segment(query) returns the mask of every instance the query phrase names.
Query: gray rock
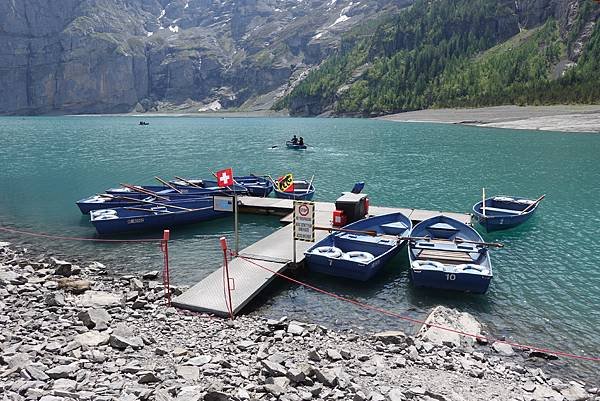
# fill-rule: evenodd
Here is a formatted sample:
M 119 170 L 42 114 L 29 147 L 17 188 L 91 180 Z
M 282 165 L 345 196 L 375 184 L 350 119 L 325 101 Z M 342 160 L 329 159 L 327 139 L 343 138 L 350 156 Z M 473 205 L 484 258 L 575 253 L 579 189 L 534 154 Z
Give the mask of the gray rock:
M 160 272 L 158 271 L 151 271 L 144 273 L 142 276 L 143 279 L 148 280 L 154 280 L 158 278 L 160 274 Z
M 328 358 L 334 361 L 337 361 L 342 359 L 343 358 L 340 352 L 334 349 L 327 349 L 327 354 Z
M 501 355 L 506 356 L 510 356 L 514 355 L 514 351 L 511 345 L 505 343 L 497 342 L 492 343 L 492 347 L 495 351 Z
M 145 372 L 139 372 L 139 376 L 138 383 L 143 384 L 147 384 L 160 382 L 161 380 L 154 372 L 148 371 Z
M 82 346 L 95 347 L 108 344 L 110 336 L 108 334 L 93 330 L 91 331 L 76 335 L 73 339 Z
M 50 378 L 55 379 L 60 379 L 62 378 L 67 379 L 74 378 L 76 374 L 79 369 L 79 365 L 76 363 L 66 365 L 59 365 L 50 369 L 45 372 Z
M 334 371 L 330 369 L 323 369 L 315 368 L 314 370 L 315 378 L 317 381 L 329 387 L 334 387 L 336 383 L 337 377 Z
M 225 393 L 217 391 L 208 391 L 204 396 L 204 401 L 228 401 L 232 399 Z
M 144 285 L 142 281 L 136 278 L 134 278 L 130 280 L 130 287 L 133 291 L 137 291 L 139 292 L 144 290 Z
M 580 385 L 575 383 L 565 389 L 559 391 L 565 397 L 567 401 L 584 401 L 588 399 L 589 395 L 587 391 Z
M 308 359 L 312 361 L 319 362 L 321 361 L 321 358 L 319 354 L 316 350 L 310 350 L 308 354 Z
M 458 331 L 476 335 L 481 335 L 481 325 L 472 315 L 441 306 L 434 308 L 417 334 L 417 338 L 427 341 L 439 346 L 444 345 L 452 347 L 458 347 L 462 345 L 472 346 L 475 340 L 471 337 L 463 336 L 457 333 L 441 329 L 437 327 L 447 327 Z
M 282 394 L 285 393 L 285 389 L 280 386 L 276 384 L 265 384 L 264 387 L 266 391 L 267 392 L 274 395 L 274 396 L 278 397 Z
M 64 378 L 55 379 L 52 388 L 56 393 L 57 390 L 65 392 L 73 392 L 76 390 L 77 382 L 74 380 Z
M 199 355 L 201 356 L 194 357 L 185 362 L 185 365 L 202 366 L 210 362 L 212 358 L 210 357 L 212 356 L 204 355 Z
M 285 376 L 287 372 L 287 371 L 281 364 L 267 360 L 262 360 L 261 363 L 264 368 L 268 371 L 270 375 L 275 376 Z
M 111 293 L 102 291 L 88 291 L 80 297 L 79 303 L 83 306 L 90 307 L 117 307 L 122 305 L 122 297 L 116 294 Z
M 128 346 L 134 349 L 140 349 L 144 347 L 144 341 L 139 337 L 126 337 L 118 335 L 111 334 L 109 339 L 109 343 L 111 347 L 121 350 L 125 350 Z
M 522 386 L 523 390 L 530 393 L 534 391 L 536 387 L 536 386 L 532 381 L 528 380 Z
M 378 340 L 388 344 L 401 344 L 405 343 L 407 337 L 405 333 L 401 331 L 385 331 L 383 332 L 377 333 L 373 336 L 375 340 Z
M 45 300 L 45 304 L 48 306 L 57 306 L 61 307 L 66 305 L 65 299 L 63 295 L 64 294 L 62 294 L 58 292 L 53 292 L 55 293 L 50 293 L 46 295 Z
M 47 381 L 51 378 L 40 369 L 32 365 L 28 365 L 25 369 L 27 373 L 31 376 L 32 379 L 40 381 Z
M 137 310 L 147 308 L 145 307 L 149 304 L 147 301 L 138 299 L 137 301 L 136 299 L 132 305 L 132 309 L 136 309 Z
M 64 398 L 51 395 L 44 395 L 38 400 L 41 401 L 64 401 Z
M 72 265 L 70 262 L 59 260 L 55 258 L 50 258 L 53 260 L 55 267 L 55 275 L 59 275 L 65 277 L 70 277 L 72 273 Z
M 85 311 L 79 312 L 78 317 L 83 323 L 87 327 L 91 329 L 95 329 L 101 331 L 107 329 L 112 318 L 108 311 L 104 309 L 100 308 L 90 308 Z
M 182 388 L 174 401 L 198 401 L 202 399 L 204 395 L 204 391 L 205 387 L 203 386 L 188 386 Z
M 194 366 L 179 366 L 177 369 L 177 375 L 188 381 L 197 381 L 199 378 L 200 374 L 200 370 L 198 367 Z
M 3 359 L 7 359 L 7 364 L 9 368 L 10 369 L 14 369 L 18 370 L 26 368 L 30 363 L 30 357 L 28 354 L 24 353 L 18 353 L 13 356 L 9 358 L 5 357 L 3 357 Z
M 305 330 L 305 328 L 299 325 L 294 323 L 290 323 L 288 326 L 287 331 L 289 333 L 296 336 L 299 336 L 303 334 Z
M 404 401 L 407 399 L 406 398 L 401 388 L 395 388 L 391 390 L 390 390 L 388 394 L 388 397 L 390 401 Z

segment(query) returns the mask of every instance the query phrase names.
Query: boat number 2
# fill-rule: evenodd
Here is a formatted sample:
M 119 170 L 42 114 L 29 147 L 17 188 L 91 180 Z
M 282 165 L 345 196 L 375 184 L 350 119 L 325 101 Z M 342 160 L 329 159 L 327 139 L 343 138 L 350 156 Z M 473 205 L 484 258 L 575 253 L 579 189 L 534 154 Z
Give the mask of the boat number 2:
M 446 274 L 446 277 L 447 281 L 454 281 L 456 279 L 456 275 L 454 274 Z

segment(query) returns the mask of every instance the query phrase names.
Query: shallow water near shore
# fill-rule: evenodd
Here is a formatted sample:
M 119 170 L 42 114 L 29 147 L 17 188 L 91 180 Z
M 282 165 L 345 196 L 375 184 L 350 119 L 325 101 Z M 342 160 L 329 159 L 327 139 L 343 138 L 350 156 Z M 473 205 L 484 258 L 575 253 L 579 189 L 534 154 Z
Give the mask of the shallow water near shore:
M 531 221 L 513 230 L 483 235 L 486 240 L 503 242 L 505 248 L 492 251 L 494 277 L 489 291 L 484 297 L 415 289 L 410 285 L 405 251 L 371 282 L 358 283 L 302 272 L 296 276 L 327 291 L 420 319 L 432 305 L 442 304 L 470 312 L 491 327 L 494 334 L 522 343 L 599 357 L 600 297 L 600 236 L 597 229 L 600 223 L 600 139 L 598 135 L 508 130 L 432 124 L 421 124 L 349 119 L 228 118 L 222 119 L 149 117 L 150 126 L 138 126 L 139 117 L 25 117 L 0 118 L 0 227 L 72 237 L 93 238 L 95 232 L 88 219 L 80 214 L 74 201 L 120 183 L 152 184 L 154 176 L 210 177 L 210 171 L 232 166 L 237 174 L 283 174 L 291 171 L 299 178 L 309 178 L 315 173 L 316 200 L 333 201 L 343 190 L 349 190 L 355 181 L 364 180 L 372 204 L 462 212 L 469 212 L 485 185 L 488 194 L 504 194 L 536 197 L 544 193 L 548 195 Z M 296 285 L 280 283 L 253 304 L 256 313 L 313 321 L 334 327 L 373 331 L 391 328 L 411 330 L 411 324 L 363 310 Z M 70 259 L 97 260 L 120 272 L 140 272 L 162 268 L 162 256 L 157 244 L 140 243 L 106 244 L 39 238 L 0 231 L 0 239 L 43 249 Z M 174 230 L 170 247 L 172 278 L 175 284 L 192 285 L 220 266 L 221 259 L 218 239 L 222 234 L 232 238 L 233 219 L 228 218 Z M 240 231 L 242 248 L 280 227 L 276 216 L 242 215 Z M 306 152 L 289 151 L 281 145 L 294 134 L 304 137 L 310 148 Z M 598 364 L 578 363 L 577 372 L 590 379 L 598 370 Z M 143 237 L 156 239 L 161 233 L 153 233 Z

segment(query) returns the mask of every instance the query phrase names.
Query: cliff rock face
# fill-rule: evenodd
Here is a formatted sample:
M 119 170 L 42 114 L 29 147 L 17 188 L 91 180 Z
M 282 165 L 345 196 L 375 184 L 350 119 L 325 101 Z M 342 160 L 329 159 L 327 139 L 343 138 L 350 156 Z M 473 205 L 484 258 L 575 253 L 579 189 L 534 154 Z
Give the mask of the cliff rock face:
M 339 45 L 340 34 L 360 22 L 398 8 L 396 0 L 372 0 L 360 2 L 343 0 L 155 0 L 1 0 L 0 5 L 0 94 L 0 114 L 87 113 L 105 113 L 181 108 L 201 108 L 204 104 L 214 108 L 240 106 L 262 95 L 280 93 L 292 77 L 320 62 Z M 267 100 L 264 107 L 269 107 L 273 100 Z

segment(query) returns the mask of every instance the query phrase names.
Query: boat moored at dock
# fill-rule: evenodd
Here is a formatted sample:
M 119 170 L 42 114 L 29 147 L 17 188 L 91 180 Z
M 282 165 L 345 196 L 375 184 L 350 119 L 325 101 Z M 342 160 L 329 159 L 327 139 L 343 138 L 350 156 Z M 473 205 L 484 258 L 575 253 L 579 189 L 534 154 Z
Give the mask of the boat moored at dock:
M 334 232 L 315 244 L 305 252 L 305 259 L 310 270 L 334 276 L 364 281 L 368 280 L 376 274 L 385 264 L 390 259 L 398 253 L 407 242 L 402 238 L 408 236 L 412 228 L 411 220 L 401 212 L 394 213 L 371 217 L 352 223 Z
M 485 228 L 488 232 L 516 227 L 529 219 L 536 211 L 540 201 L 546 196 L 544 195 L 535 200 L 520 197 L 499 195 L 480 201 L 473 206 L 473 212 L 477 222 Z
M 278 187 L 277 183 L 274 183 L 274 193 L 277 198 L 285 199 L 302 200 L 306 200 L 308 201 L 313 199 L 315 193 L 315 189 L 314 185 L 310 182 L 306 180 L 293 180 L 293 190 L 287 192 L 282 190 Z
M 418 287 L 426 287 L 440 289 L 455 290 L 482 294 L 487 291 L 493 275 L 489 252 L 487 247 L 480 234 L 471 227 L 447 216 L 438 215 L 422 221 L 413 228 L 408 248 L 411 278 L 414 285 Z
M 213 196 L 199 199 L 166 203 L 155 203 L 136 206 L 96 210 L 90 212 L 90 220 L 100 235 L 118 234 L 127 232 L 157 230 L 182 225 L 191 224 L 223 217 L 232 213 L 228 212 L 215 211 L 213 207 Z

